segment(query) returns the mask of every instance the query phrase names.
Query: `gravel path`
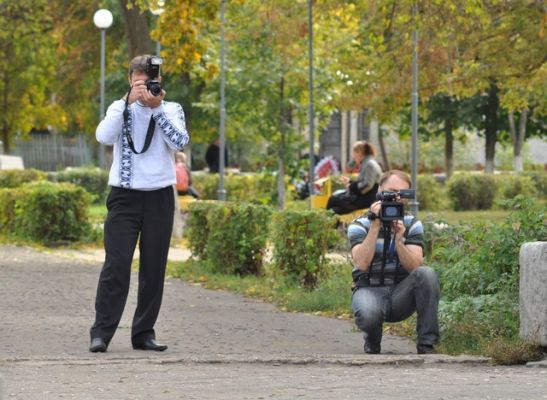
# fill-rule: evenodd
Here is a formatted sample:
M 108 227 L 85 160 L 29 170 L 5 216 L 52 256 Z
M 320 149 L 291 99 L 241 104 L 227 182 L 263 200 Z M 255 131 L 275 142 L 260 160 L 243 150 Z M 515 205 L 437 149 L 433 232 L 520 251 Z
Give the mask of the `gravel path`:
M 364 394 L 374 394 L 376 398 L 412 398 L 407 390 L 417 390 L 422 398 L 530 398 L 547 399 L 547 368 L 495 368 L 482 364 L 483 360 L 468 357 L 418 356 L 413 343 L 407 339 L 389 336 L 384 339 L 382 356 L 370 356 L 362 354 L 362 338 L 351 322 L 297 313 L 281 312 L 271 305 L 225 292 L 208 290 L 174 279 L 167 280 L 162 309 L 156 328 L 158 339 L 170 346 L 166 352 L 158 354 L 132 350 L 130 343 L 130 324 L 135 305 L 136 284 L 132 286 L 125 313 L 117 333 L 105 354 L 88 353 L 89 339 L 88 331 L 94 315 L 93 304 L 101 262 L 88 258 L 67 257 L 14 246 L 0 246 L 0 398 L 11 399 L 173 399 L 320 398 L 363 398 Z

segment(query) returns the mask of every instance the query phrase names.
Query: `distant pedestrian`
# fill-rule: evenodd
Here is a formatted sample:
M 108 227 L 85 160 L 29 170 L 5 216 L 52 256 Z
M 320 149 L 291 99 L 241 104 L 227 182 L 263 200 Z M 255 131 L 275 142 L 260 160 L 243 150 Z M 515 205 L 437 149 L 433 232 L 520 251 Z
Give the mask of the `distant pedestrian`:
M 205 157 L 210 173 L 218 173 L 220 169 L 220 139 L 217 138 L 215 141 L 210 144 L 206 151 Z M 227 147 L 225 147 L 224 155 L 225 167 L 228 166 L 229 161 L 228 160 L 229 153 Z

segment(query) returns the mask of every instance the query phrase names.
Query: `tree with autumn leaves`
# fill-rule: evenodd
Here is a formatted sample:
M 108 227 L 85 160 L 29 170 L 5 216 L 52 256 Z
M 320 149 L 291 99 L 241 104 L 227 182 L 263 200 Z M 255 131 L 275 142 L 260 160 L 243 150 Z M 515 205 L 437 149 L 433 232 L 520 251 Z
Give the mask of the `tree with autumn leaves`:
M 384 124 L 398 124 L 408 114 L 410 102 L 412 35 L 414 28 L 419 32 L 419 80 L 421 133 L 438 132 L 445 136 L 446 169 L 452 171 L 451 150 L 457 127 L 478 130 L 486 140 L 486 171 L 492 172 L 496 142 L 506 137 L 512 138 L 515 154 L 515 169 L 522 169 L 520 150 L 525 137 L 535 134 L 545 135 L 546 92 L 545 41 L 545 7 L 541 1 L 411 0 L 315 0 L 314 5 L 314 38 L 317 115 L 324 123 L 332 109 L 366 109 Z M 149 12 L 158 3 L 145 0 L 72 1 L 64 0 L 0 1 L 5 28 L 0 36 L 1 65 L 0 73 L 3 90 L 2 139 L 7 152 L 14 134 L 27 132 L 33 127 L 52 126 L 59 131 L 74 130 L 93 132 L 98 119 L 98 32 L 91 22 L 94 11 L 103 6 L 114 12 L 115 22 L 107 33 L 107 104 L 126 89 L 126 62 L 137 53 L 152 52 L 155 39 L 161 42 L 169 98 L 183 103 L 195 142 L 207 142 L 216 136 L 218 127 L 219 43 L 219 1 L 199 0 L 166 0 L 164 13 L 158 19 Z M 307 100 L 307 0 L 227 0 L 226 5 L 228 139 L 245 152 L 261 143 L 268 147 L 263 159 L 274 160 L 280 177 L 284 177 L 286 165 L 298 156 L 306 123 Z

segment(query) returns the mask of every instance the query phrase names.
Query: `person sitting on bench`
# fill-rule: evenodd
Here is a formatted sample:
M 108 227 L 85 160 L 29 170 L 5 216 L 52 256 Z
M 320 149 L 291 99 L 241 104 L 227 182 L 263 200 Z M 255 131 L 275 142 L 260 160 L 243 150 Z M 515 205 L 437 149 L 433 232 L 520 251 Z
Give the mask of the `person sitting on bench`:
M 369 208 L 371 204 L 376 201 L 376 195 L 379 185 L 379 181 L 382 174 L 382 170 L 375 158 L 376 151 L 373 145 L 365 141 L 358 141 L 353 146 L 353 152 L 352 157 L 355 162 L 360 164 L 360 171 L 357 180 L 351 180 L 345 176 L 341 177 L 342 181 L 346 186 L 346 190 L 341 190 L 334 192 L 328 201 L 327 208 L 332 210 L 337 214 L 347 214 L 359 209 Z

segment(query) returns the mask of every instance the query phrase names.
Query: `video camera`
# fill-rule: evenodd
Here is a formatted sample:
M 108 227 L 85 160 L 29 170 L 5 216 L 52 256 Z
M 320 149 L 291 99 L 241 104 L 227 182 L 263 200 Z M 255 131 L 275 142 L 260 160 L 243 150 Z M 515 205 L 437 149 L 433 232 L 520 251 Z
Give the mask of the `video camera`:
M 147 88 L 153 96 L 159 96 L 162 92 L 162 88 L 160 83 L 158 79 L 160 68 L 163 62 L 163 58 L 156 56 L 152 56 L 147 59 L 146 73 L 149 78 L 145 83 Z
M 411 199 L 415 198 L 415 189 L 408 189 L 397 192 L 391 192 L 385 191 L 377 193 L 376 198 L 381 201 L 381 207 L 379 215 L 380 220 L 384 222 L 389 222 L 397 220 L 404 220 L 404 207 L 402 203 L 396 201 L 398 197 L 402 198 Z

